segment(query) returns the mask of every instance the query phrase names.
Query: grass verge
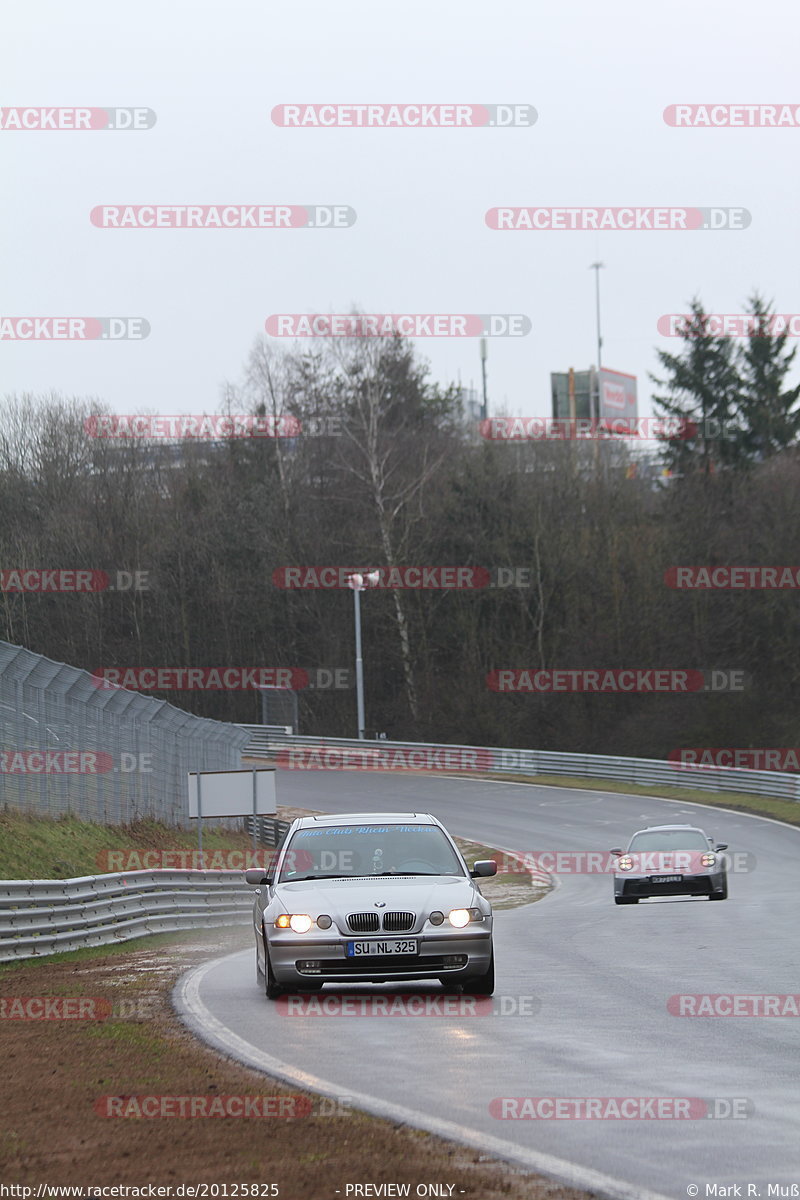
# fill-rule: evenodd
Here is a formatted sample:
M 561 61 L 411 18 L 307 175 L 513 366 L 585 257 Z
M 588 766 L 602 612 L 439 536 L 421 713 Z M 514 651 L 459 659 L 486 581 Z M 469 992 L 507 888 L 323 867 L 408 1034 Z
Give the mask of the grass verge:
M 0 879 L 18 879 L 23 878 L 56 879 L 103 873 L 107 868 L 107 855 L 113 851 L 182 850 L 194 851 L 197 847 L 196 831 L 177 828 L 152 820 L 144 820 L 125 826 L 107 826 L 79 820 L 71 816 L 48 818 L 27 815 L 7 806 L 0 811 Z M 203 850 L 246 850 L 252 848 L 252 838 L 246 834 L 208 826 L 203 831 Z

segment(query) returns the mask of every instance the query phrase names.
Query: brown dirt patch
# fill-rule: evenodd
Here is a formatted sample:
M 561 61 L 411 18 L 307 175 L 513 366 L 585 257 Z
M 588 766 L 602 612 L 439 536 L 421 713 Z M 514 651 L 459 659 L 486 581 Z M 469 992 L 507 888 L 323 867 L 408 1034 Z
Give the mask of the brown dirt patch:
M 452 1196 L 478 1200 L 586 1200 L 586 1195 L 421 1132 L 354 1112 L 335 1116 L 320 1115 L 320 1097 L 308 1098 L 312 1115 L 287 1119 L 109 1119 L 94 1111 L 100 1095 L 297 1096 L 299 1092 L 233 1063 L 196 1041 L 175 1016 L 168 999 L 176 977 L 190 965 L 249 943 L 249 930 L 228 930 L 148 939 L 109 951 L 103 949 L 0 968 L 0 999 L 8 1006 L 15 996 L 105 997 L 114 1010 L 105 1021 L 47 1020 L 0 1020 L 3 1069 L 0 1085 L 0 1179 L 7 1184 L 104 1185 L 278 1183 L 282 1200 L 336 1200 L 336 1190 L 348 1182 L 395 1182 L 415 1184 L 432 1180 L 455 1184 Z

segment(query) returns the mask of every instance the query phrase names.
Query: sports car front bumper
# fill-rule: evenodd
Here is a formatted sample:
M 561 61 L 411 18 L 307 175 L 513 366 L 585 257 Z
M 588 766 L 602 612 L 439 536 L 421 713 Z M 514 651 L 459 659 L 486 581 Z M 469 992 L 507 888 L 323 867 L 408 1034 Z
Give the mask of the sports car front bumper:
M 650 875 L 617 874 L 614 878 L 614 893 L 616 897 L 639 898 L 686 895 L 693 896 L 707 896 L 725 891 L 726 875 L 724 871 L 684 875 L 680 879 L 654 883 Z M 670 874 L 665 871 L 664 875 Z

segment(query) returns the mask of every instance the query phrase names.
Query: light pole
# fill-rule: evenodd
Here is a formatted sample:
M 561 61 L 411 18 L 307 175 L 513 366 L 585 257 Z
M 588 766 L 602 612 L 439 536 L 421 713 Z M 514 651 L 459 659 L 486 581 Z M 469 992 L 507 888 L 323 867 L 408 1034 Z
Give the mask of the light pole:
M 364 739 L 365 712 L 364 708 L 363 668 L 362 653 L 360 604 L 360 592 L 369 586 L 374 586 L 379 581 L 380 575 L 378 570 L 364 575 L 356 573 L 347 576 L 347 581 L 354 594 L 356 666 L 356 672 L 358 739 Z
M 485 338 L 480 338 L 480 354 L 482 366 L 482 397 L 481 416 L 482 420 L 486 420 L 488 416 L 487 383 L 487 370 L 486 366 L 487 354 L 487 343 Z
M 606 265 L 599 261 L 590 265 L 590 269 L 595 270 L 596 279 L 595 283 L 596 299 L 597 356 L 597 386 L 595 419 L 599 420 L 600 416 L 599 407 L 600 385 L 600 373 L 602 362 L 602 344 L 600 310 L 599 270 Z

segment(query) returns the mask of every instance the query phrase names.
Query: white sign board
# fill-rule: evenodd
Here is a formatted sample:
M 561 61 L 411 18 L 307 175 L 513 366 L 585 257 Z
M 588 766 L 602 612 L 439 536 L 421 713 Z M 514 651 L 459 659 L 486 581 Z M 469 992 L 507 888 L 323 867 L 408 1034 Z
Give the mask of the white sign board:
M 276 767 L 251 770 L 247 769 L 222 772 L 212 772 L 188 773 L 189 795 L 189 818 L 235 817 L 253 815 L 275 815 L 277 810 L 276 803 Z M 202 781 L 198 790 L 198 778 Z

